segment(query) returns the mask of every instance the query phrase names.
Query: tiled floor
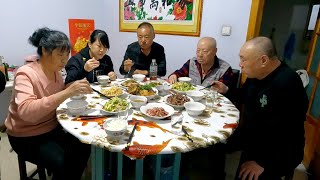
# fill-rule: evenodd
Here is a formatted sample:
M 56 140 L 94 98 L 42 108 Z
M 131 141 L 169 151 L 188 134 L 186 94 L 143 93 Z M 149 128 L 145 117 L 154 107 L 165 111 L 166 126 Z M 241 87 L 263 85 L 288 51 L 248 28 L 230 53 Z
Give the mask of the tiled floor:
M 0 176 L 0 180 L 19 180 L 19 173 L 15 151 L 10 153 L 9 151 L 11 147 L 8 141 L 6 134 L 1 134 L 0 132 L 0 135 L 2 139 L 0 142 L 0 170 L 1 174 Z M 226 180 L 233 180 L 234 178 L 239 159 L 239 153 L 235 153 L 228 156 L 227 155 L 226 166 Z M 210 177 L 210 172 L 209 174 L 207 170 L 203 171 L 196 170 L 198 171 L 190 171 L 188 174 L 188 179 L 193 180 L 199 180 L 212 179 L 212 177 Z M 307 180 L 306 176 L 303 172 L 299 171 L 296 170 L 294 177 L 294 180 Z M 28 172 L 32 172 L 36 168 L 33 164 L 27 163 L 27 168 Z M 90 178 L 83 178 L 83 180 L 90 180 Z M 129 179 L 124 177 L 124 180 Z

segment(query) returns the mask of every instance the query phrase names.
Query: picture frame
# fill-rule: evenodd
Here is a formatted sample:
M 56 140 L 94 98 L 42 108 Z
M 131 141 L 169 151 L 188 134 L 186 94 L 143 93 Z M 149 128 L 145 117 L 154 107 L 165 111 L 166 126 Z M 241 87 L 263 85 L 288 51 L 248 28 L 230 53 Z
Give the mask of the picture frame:
M 135 32 L 139 24 L 146 21 L 152 24 L 155 30 L 155 34 L 168 34 L 172 35 L 195 36 L 200 36 L 201 29 L 201 25 L 202 9 L 203 0 L 119 0 L 119 32 Z

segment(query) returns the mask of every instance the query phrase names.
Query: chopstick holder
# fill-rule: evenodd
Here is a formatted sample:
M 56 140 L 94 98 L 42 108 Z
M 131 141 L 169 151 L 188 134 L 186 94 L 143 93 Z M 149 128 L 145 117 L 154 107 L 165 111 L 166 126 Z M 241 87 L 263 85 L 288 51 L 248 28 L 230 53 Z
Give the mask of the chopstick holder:
M 136 122 L 131 133 L 127 142 L 127 146 L 125 147 L 126 151 L 128 149 L 130 145 L 135 131 L 136 127 L 138 124 L 138 122 Z

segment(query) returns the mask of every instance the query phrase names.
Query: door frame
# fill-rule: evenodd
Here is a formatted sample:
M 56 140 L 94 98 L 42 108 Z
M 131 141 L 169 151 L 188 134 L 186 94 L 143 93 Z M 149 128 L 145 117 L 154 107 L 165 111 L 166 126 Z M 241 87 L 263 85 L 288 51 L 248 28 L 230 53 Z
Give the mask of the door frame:
M 265 0 L 252 0 L 250 13 L 246 39 L 247 40 L 251 39 L 259 35 L 260 31 L 261 24 L 264 8 Z M 242 85 L 245 82 L 246 76 L 241 73 L 241 80 L 240 84 Z

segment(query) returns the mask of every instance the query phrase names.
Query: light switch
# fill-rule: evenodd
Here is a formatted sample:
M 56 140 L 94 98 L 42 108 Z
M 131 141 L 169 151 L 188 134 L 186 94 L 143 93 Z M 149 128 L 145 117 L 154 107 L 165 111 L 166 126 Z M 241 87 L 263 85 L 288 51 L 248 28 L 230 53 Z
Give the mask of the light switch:
M 229 26 L 223 25 L 222 27 L 221 34 L 224 36 L 230 36 L 231 34 L 231 26 Z

